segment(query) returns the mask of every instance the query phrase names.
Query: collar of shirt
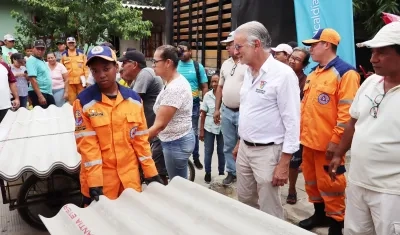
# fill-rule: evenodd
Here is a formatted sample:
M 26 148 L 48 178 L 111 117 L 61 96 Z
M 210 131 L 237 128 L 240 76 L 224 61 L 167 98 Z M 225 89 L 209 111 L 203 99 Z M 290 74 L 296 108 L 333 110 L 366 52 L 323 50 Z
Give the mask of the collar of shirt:
M 267 74 L 270 67 L 271 66 L 273 65 L 275 60 L 272 55 L 269 55 L 267 59 L 260 68 L 258 76 L 255 79 L 252 74 L 252 70 L 249 66 L 247 69 L 247 73 L 249 78 L 251 79 L 252 85 L 256 84 L 264 74 Z

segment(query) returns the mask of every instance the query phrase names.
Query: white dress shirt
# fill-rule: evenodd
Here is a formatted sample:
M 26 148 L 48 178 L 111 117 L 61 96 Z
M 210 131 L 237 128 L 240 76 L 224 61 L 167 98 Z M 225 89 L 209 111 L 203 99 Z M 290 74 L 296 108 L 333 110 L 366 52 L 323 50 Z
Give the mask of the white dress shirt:
M 253 80 L 250 68 L 248 68 L 244 76 L 244 81 L 240 93 L 240 104 L 239 125 L 238 129 L 240 138 L 249 142 L 264 144 L 273 142 L 276 144 L 283 144 L 282 152 L 290 154 L 294 153 L 299 149 L 300 123 L 300 91 L 297 77 L 293 70 L 285 64 L 276 60 L 270 55 L 261 68 L 259 72 L 259 76 Z

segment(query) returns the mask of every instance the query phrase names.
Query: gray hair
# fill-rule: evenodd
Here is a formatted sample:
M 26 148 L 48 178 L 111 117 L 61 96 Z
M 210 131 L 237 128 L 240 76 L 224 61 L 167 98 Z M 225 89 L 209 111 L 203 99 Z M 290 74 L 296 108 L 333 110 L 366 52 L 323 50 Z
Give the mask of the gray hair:
M 254 41 L 256 40 L 260 40 L 261 44 L 261 46 L 265 49 L 269 49 L 271 45 L 271 37 L 268 31 L 264 25 L 257 21 L 251 21 L 240 26 L 235 30 L 235 34 L 239 33 L 243 33 L 247 34 L 247 39 L 249 44 L 254 45 Z

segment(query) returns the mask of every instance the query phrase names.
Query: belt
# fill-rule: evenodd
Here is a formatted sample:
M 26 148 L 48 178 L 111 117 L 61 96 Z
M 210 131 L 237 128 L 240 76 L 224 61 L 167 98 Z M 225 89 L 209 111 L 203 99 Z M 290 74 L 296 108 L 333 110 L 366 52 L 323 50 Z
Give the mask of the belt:
M 239 108 L 231 108 L 225 105 L 225 107 L 234 112 L 239 112 Z
M 255 143 L 249 142 L 245 140 L 243 140 L 246 145 L 249 146 L 257 147 L 266 146 L 270 146 L 275 144 L 274 142 L 266 143 Z

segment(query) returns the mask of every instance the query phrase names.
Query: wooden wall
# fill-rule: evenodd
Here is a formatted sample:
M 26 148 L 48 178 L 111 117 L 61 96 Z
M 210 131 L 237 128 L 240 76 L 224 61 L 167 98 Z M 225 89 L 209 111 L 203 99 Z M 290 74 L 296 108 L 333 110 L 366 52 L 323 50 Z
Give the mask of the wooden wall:
M 173 41 L 176 46 L 181 41 L 188 41 L 192 46 L 192 58 L 202 63 L 205 67 L 212 68 L 220 68 L 222 62 L 228 58 L 228 54 L 224 46 L 220 45 L 220 41 L 225 40 L 231 30 L 231 0 L 173 0 Z

